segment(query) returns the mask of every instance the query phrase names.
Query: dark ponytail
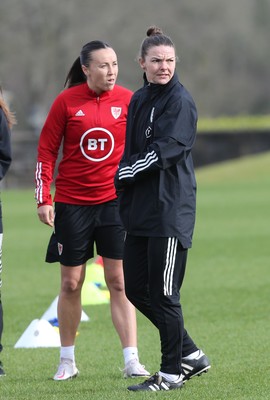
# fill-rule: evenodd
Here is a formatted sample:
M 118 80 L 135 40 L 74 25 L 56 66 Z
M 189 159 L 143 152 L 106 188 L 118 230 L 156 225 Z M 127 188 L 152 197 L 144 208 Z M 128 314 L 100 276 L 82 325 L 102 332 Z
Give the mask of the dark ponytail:
M 86 81 L 86 77 L 81 67 L 80 57 L 78 57 L 74 62 L 67 75 L 64 85 L 64 87 L 69 87 L 77 85 L 82 83 Z

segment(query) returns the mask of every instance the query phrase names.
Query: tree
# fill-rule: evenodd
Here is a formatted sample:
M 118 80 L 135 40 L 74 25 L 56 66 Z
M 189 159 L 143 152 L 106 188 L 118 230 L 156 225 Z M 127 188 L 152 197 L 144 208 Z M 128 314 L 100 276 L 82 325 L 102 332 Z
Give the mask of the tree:
M 269 112 L 269 57 L 268 44 L 270 13 L 270 0 L 184 0 L 169 0 L 165 3 L 160 0 L 117 0 L 112 1 L 62 0 L 0 0 L 0 47 L 1 53 L 0 80 L 5 89 L 13 93 L 14 105 L 19 122 L 18 128 L 39 129 L 55 96 L 62 90 L 66 74 L 85 43 L 94 39 L 102 39 L 109 42 L 118 53 L 120 70 L 118 82 L 134 90 L 142 84 L 142 74 L 135 60 L 141 42 L 145 36 L 147 27 L 155 23 L 173 38 L 181 61 L 177 68 L 181 79 L 191 92 L 197 104 L 200 116 L 209 116 L 263 113 Z

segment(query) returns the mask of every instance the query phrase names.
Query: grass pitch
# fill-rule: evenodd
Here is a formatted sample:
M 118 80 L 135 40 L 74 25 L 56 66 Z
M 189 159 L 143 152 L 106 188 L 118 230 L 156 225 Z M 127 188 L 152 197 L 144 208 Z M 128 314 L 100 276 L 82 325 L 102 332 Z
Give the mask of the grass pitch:
M 109 305 L 85 306 L 84 311 L 90 316 L 90 321 L 81 323 L 76 344 L 76 359 L 80 374 L 78 378 L 67 382 L 55 382 L 51 379 L 57 368 L 59 353 L 57 348 L 14 349 L 14 345 L 33 319 L 40 318 L 58 294 L 60 282 L 58 264 L 45 264 L 44 256 L 51 229 L 40 223 L 37 217 L 33 191 L 28 190 L 22 191 L 2 190 L 4 227 L 3 258 L 3 285 L 2 292 L 5 328 L 3 338 L 4 349 L 1 356 L 7 376 L 0 378 L 0 399 L 11 400 L 85 399 L 98 400 L 135 398 L 140 399 L 157 398 L 195 400 L 246 400 L 269 399 L 269 317 L 270 311 L 269 298 L 270 276 L 269 272 L 270 248 L 269 244 L 270 232 L 270 154 L 264 154 L 208 167 L 197 170 L 198 193 L 197 217 L 193 245 L 189 253 L 187 271 L 182 293 L 182 300 L 186 327 L 196 342 L 207 353 L 213 366 L 208 373 L 187 383 L 181 391 L 153 393 L 129 393 L 126 388 L 130 381 L 123 379 L 119 370 L 124 364 L 119 340 L 111 323 Z M 141 360 L 152 373 L 159 369 L 160 356 L 158 335 L 154 327 L 138 313 L 139 348 Z

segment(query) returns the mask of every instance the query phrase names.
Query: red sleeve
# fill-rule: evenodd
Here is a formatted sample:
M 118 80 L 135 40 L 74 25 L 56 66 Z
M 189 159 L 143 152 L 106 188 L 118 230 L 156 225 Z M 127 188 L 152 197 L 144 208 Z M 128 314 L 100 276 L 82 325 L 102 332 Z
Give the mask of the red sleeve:
M 45 163 L 41 162 L 38 161 L 36 165 L 35 181 L 36 181 L 35 197 L 37 202 L 38 207 L 44 205 L 52 205 L 53 201 L 52 202 L 52 197 L 50 193 L 50 186 L 52 181 L 53 171 L 53 166 L 49 163 L 43 162 Z
M 38 145 L 38 151 L 35 178 L 36 185 L 35 196 L 38 206 L 52 204 L 52 197 L 50 192 L 51 184 L 53 181 L 54 171 L 57 158 L 62 139 L 65 131 L 66 121 L 67 115 L 65 102 L 62 94 L 60 94 L 54 102 L 51 108 L 41 132 Z

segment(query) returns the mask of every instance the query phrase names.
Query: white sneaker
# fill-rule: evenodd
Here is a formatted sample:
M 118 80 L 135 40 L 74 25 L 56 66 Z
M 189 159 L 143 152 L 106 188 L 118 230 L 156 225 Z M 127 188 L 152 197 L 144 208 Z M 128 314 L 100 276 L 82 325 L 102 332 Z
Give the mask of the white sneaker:
M 61 359 L 61 361 L 59 365 L 58 370 L 54 376 L 53 379 L 56 381 L 62 381 L 74 378 L 79 374 L 78 368 L 77 370 L 75 363 L 68 359 Z
M 145 369 L 143 365 L 141 365 L 137 359 L 131 359 L 126 365 L 123 371 L 124 375 L 124 378 L 129 378 L 129 377 L 133 378 L 138 377 L 146 377 L 150 376 L 150 373 Z

